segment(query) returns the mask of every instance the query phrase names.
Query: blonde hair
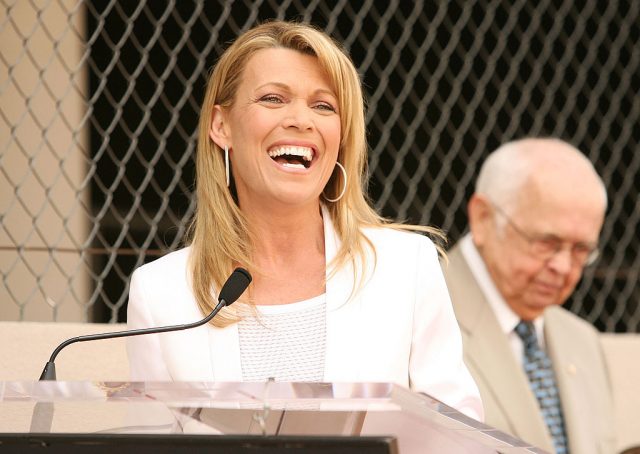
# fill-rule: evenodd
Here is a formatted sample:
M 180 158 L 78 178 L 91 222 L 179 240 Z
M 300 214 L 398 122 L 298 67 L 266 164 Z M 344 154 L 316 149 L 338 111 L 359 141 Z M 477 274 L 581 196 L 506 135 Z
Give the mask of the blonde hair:
M 203 313 L 209 313 L 217 303 L 212 296 L 212 288 L 220 288 L 237 264 L 251 271 L 255 270 L 252 259 L 253 241 L 250 227 L 226 184 L 223 151 L 210 139 L 209 133 L 214 105 L 228 107 L 232 105 L 244 70 L 250 58 L 258 51 L 271 48 L 286 48 L 316 57 L 320 66 L 327 75 L 338 100 L 341 125 L 341 136 L 338 160 L 345 168 L 348 183 L 343 198 L 326 206 L 342 244 L 335 258 L 329 265 L 331 274 L 349 261 L 360 261 L 360 269 L 364 269 L 365 249 L 374 247 L 361 231 L 364 226 L 391 226 L 397 228 L 426 231 L 441 236 L 438 230 L 426 227 L 391 224 L 380 217 L 371 206 L 366 196 L 367 168 L 367 148 L 365 131 L 364 102 L 359 76 L 351 60 L 341 46 L 324 33 L 307 24 L 278 21 L 270 21 L 257 26 L 242 34 L 222 55 L 210 75 L 200 115 L 196 164 L 197 208 L 189 233 L 192 251 L 190 264 L 191 284 L 198 304 Z M 329 198 L 338 197 L 344 183 L 340 172 L 334 171 L 323 192 Z M 215 326 L 224 326 L 237 320 L 236 315 L 224 310 L 214 322 Z M 357 283 L 362 276 L 354 276 Z

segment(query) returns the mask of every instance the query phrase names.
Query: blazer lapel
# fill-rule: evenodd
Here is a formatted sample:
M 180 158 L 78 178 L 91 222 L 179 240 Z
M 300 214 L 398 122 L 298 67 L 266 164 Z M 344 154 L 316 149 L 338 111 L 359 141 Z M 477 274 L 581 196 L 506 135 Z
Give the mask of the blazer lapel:
M 465 355 L 469 367 L 476 371 L 477 380 L 484 382 L 483 388 L 490 392 L 492 397 L 499 409 L 512 424 L 515 435 L 531 443 L 539 444 L 544 447 L 542 440 L 546 440 L 550 446 L 551 441 L 549 437 L 545 423 L 539 414 L 538 403 L 530 389 L 528 379 L 514 357 L 505 335 L 501 331 L 489 307 L 480 313 L 476 327 L 468 333 L 467 351 Z
M 353 322 L 359 320 L 360 300 L 357 296 L 350 299 L 353 283 L 353 267 L 349 264 L 330 276 L 328 266 L 337 253 L 340 243 L 326 207 L 322 206 L 325 243 L 325 254 L 327 266 L 326 298 L 327 304 L 325 370 L 324 381 L 355 381 L 358 374 L 357 355 L 358 324 Z M 239 344 L 238 323 L 222 328 L 208 327 L 210 366 L 211 381 L 242 381 L 242 375 Z
M 540 448 L 549 449 L 552 445 L 545 423 L 540 414 L 536 399 L 530 388 L 528 379 L 513 354 L 506 336 L 502 331 L 492 310 L 463 256 L 459 247 L 455 247 L 449 255 L 449 264 L 445 273 L 460 327 L 465 337 L 464 352 L 465 362 L 471 370 L 480 388 L 485 393 L 483 400 L 495 402 L 496 408 L 486 410 L 488 417 L 493 412 L 502 412 L 511 425 L 511 431 L 517 436 L 530 443 L 538 443 Z
M 608 387 L 605 374 L 600 372 L 604 367 L 596 335 L 590 336 L 561 308 L 552 307 L 545 310 L 545 338 L 547 349 L 554 365 L 554 370 L 560 393 L 565 425 L 571 451 L 587 454 L 595 454 L 601 452 L 611 452 L 613 444 L 611 433 L 606 431 L 604 421 L 613 419 L 609 398 L 605 391 Z M 596 446 L 593 440 L 600 440 L 603 446 Z
M 159 335 L 166 351 L 165 359 L 174 381 L 214 381 L 217 377 L 214 373 L 215 368 L 220 368 L 219 364 L 233 364 L 227 357 L 233 354 L 228 352 L 237 349 L 237 340 L 234 342 L 228 339 L 232 334 L 225 330 L 221 330 L 210 325 Z M 175 305 L 173 319 L 181 323 L 190 323 L 203 317 L 195 301 L 191 304 Z
M 360 324 L 356 322 L 360 320 L 361 300 L 358 295 L 352 295 L 354 270 L 350 263 L 345 265 L 336 273 L 330 274 L 329 265 L 337 253 L 340 246 L 340 241 L 334 228 L 328 210 L 323 205 L 322 212 L 324 225 L 325 247 L 325 254 L 327 266 L 326 297 L 327 307 L 325 369 L 324 378 L 325 382 L 344 381 L 358 381 L 359 371 L 359 365 L 357 352 Z
M 238 326 L 238 322 L 224 328 L 208 327 L 208 340 L 211 368 L 211 381 L 218 382 L 237 382 L 242 381 L 242 374 L 240 356 Z

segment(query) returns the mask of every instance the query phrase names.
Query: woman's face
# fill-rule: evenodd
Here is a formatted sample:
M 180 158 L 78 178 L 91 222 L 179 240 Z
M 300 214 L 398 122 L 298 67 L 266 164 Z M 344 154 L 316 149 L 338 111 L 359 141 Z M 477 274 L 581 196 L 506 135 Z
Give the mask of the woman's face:
M 318 204 L 320 195 L 335 167 L 339 148 L 341 129 L 337 98 L 326 75 L 321 69 L 316 58 L 290 49 L 274 48 L 257 51 L 248 61 L 231 107 L 226 109 L 215 106 L 210 137 L 221 147 L 228 146 L 240 207 L 272 207 L 285 205 Z

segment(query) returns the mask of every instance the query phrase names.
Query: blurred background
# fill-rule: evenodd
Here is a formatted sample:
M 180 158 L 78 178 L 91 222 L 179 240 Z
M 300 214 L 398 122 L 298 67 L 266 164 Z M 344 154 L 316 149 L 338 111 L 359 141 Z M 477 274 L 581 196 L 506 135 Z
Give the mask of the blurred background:
M 575 145 L 589 157 L 607 185 L 610 204 L 601 238 L 601 259 L 588 269 L 567 308 L 607 332 L 640 332 L 640 209 L 637 204 L 640 187 L 640 1 L 527 1 L 453 0 L 448 2 L 364 1 L 218 1 L 0 0 L 0 320 L 34 320 L 116 322 L 125 320 L 129 277 L 136 267 L 180 246 L 194 208 L 194 159 L 197 119 L 208 72 L 228 43 L 253 24 L 272 18 L 299 20 L 316 24 L 345 45 L 361 74 L 367 96 L 371 200 L 385 217 L 444 228 L 452 245 L 466 230 L 466 206 L 481 162 L 502 143 L 525 136 L 557 136 Z

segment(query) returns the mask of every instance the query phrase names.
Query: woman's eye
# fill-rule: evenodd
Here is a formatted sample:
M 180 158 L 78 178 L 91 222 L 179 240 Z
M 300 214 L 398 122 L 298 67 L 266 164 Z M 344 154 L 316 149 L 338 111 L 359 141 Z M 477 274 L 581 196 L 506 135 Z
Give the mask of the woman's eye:
M 266 95 L 260 98 L 259 101 L 263 102 L 272 103 L 281 103 L 283 102 L 282 98 L 276 95 L 270 94 L 271 95 Z
M 336 109 L 331 104 L 324 102 L 323 102 L 315 105 L 314 108 L 325 111 L 332 112 L 336 112 Z

